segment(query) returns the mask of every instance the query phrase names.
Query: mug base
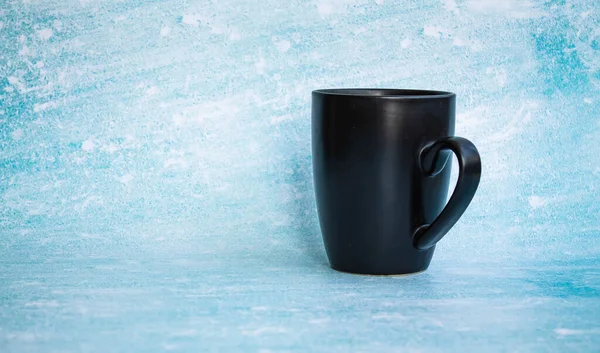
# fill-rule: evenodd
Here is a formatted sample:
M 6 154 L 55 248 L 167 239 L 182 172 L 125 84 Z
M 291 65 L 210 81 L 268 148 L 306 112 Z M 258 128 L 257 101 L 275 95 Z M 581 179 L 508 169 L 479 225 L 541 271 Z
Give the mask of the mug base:
M 406 277 L 415 276 L 426 272 L 427 268 L 426 268 L 411 272 L 391 273 L 379 273 L 361 272 L 345 270 L 341 269 L 331 266 L 332 269 L 338 272 L 348 274 L 361 276 L 382 277 Z

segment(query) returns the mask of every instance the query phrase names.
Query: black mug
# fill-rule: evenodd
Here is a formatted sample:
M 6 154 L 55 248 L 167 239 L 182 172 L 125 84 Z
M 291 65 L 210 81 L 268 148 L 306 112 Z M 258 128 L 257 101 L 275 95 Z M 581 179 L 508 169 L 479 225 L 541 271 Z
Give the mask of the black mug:
M 473 198 L 479 183 L 481 174 L 480 156 L 475 146 L 466 139 L 454 136 L 456 95 L 449 92 L 418 90 L 379 89 L 326 89 L 312 91 L 312 137 L 313 171 L 319 221 L 329 262 L 335 270 L 359 274 L 390 275 L 416 273 L 428 269 L 436 244 L 460 218 Z M 451 151 L 458 157 L 459 177 L 453 194 L 446 205 L 451 168 Z

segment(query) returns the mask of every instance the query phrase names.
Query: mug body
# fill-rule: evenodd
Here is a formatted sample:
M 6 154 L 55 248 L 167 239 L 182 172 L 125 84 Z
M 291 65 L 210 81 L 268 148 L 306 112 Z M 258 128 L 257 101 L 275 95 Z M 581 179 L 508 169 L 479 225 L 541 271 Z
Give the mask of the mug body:
M 443 209 L 447 200 L 451 166 L 450 151 L 441 151 L 435 163 L 435 172 L 426 176 L 420 168 L 420 153 L 426 145 L 442 138 L 454 135 L 455 115 L 455 95 L 449 92 L 387 89 L 328 89 L 313 91 L 312 96 L 312 137 L 313 171 L 319 221 L 328 258 L 332 267 L 340 271 L 363 274 L 388 275 L 416 273 L 427 270 L 436 247 L 421 250 L 414 246 L 415 231 L 422 225 L 432 223 Z

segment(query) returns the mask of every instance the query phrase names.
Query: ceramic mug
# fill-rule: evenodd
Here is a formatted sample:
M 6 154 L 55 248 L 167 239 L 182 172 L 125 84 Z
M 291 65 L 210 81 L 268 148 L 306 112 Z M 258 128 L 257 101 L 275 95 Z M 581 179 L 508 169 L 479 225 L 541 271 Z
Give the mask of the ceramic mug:
M 460 218 L 474 196 L 480 180 L 481 172 L 480 156 L 475 146 L 466 139 L 454 136 L 456 95 L 449 92 L 418 90 L 380 89 L 324 89 L 312 91 L 312 136 L 313 170 L 319 220 L 325 247 L 331 266 L 336 270 L 353 273 L 380 275 L 410 274 L 426 270 L 430 264 L 436 244 Z M 459 168 L 459 177 L 453 194 L 446 204 L 451 168 L 451 151 L 457 156 Z

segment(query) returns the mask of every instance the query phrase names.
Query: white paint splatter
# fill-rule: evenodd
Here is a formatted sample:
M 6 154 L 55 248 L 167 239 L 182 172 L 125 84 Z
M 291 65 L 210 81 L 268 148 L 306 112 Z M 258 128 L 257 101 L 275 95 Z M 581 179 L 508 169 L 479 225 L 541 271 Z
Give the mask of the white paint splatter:
M 105 151 L 111 154 L 119 150 L 118 146 L 112 143 L 103 149 L 105 150 Z
M 21 129 L 17 129 L 13 131 L 12 130 L 11 135 L 12 139 L 17 140 L 21 140 L 24 134 L 23 130 Z
M 26 87 L 23 81 L 19 78 L 14 76 L 10 76 L 9 78 L 8 76 L 8 81 L 11 85 L 15 86 L 20 93 L 25 93 L 26 89 Z
M 241 34 L 238 29 L 234 29 L 236 28 L 232 29 L 231 30 L 230 34 L 229 39 L 233 41 L 237 41 L 241 39 Z
M 548 200 L 544 198 L 539 196 L 533 195 L 528 198 L 528 202 L 530 207 L 535 210 L 536 209 L 543 207 L 548 204 Z
M 152 96 L 160 93 L 161 91 L 158 87 L 154 86 L 150 86 L 145 92 L 145 95 L 148 96 Z
M 36 63 L 35 66 L 35 67 L 40 69 L 44 67 L 45 65 L 46 64 L 42 61 L 40 61 Z
M 293 120 L 294 117 L 291 115 L 281 115 L 283 116 L 272 117 L 270 121 L 271 125 L 276 125 L 281 123 L 287 121 Z
M 277 218 L 273 223 L 274 226 L 288 226 L 292 224 L 292 219 L 290 216 L 281 214 L 282 215 L 278 215 Z
M 90 139 L 88 139 L 82 143 L 82 150 L 89 152 L 93 150 L 95 146 L 94 142 Z
M 134 178 L 135 177 L 131 174 L 127 174 L 120 177 L 116 178 L 119 182 L 125 185 L 128 185 Z
M 406 319 L 406 316 L 405 316 L 401 314 L 396 314 L 382 313 L 380 314 L 376 314 L 372 316 L 372 319 L 379 320 L 401 320 Z
M 57 107 L 57 103 L 53 101 L 50 101 L 50 102 L 35 104 L 34 105 L 34 112 L 39 112 L 47 110 L 53 108 Z
M 255 68 L 256 68 L 258 74 L 264 74 L 265 72 L 266 64 L 266 60 L 261 56 L 255 64 Z
M 74 205 L 74 210 L 77 212 L 85 212 L 90 205 L 93 204 L 101 204 L 103 203 L 100 198 L 96 195 L 91 195 L 84 200 L 84 202 L 79 205 Z
M 476 12 L 505 15 L 505 16 L 520 19 L 525 19 L 538 18 L 544 16 L 544 12 L 536 8 L 535 3 L 530 0 L 469 0 L 468 5 L 469 9 Z
M 62 21 L 58 20 L 54 20 L 52 25 L 55 30 L 59 31 L 63 30 L 62 29 L 63 24 Z
M 384 0 L 375 0 L 375 3 L 378 5 L 382 5 L 384 4 Z
M 2 30 L 4 26 L 4 24 L 1 20 L 0 22 L 0 30 Z
M 44 29 L 42 29 L 37 31 L 37 34 L 41 41 L 47 41 L 53 36 L 53 32 L 52 29 L 48 28 Z
M 178 166 L 183 168 L 187 168 L 188 166 L 188 162 L 183 158 L 170 158 L 163 162 L 163 167 L 167 168 L 174 167 L 174 166 L 177 167 Z
M 75 157 L 71 160 L 77 165 L 80 165 L 84 163 L 84 162 L 88 159 L 84 156 L 80 157 Z
M 288 51 L 291 47 L 291 43 L 287 40 L 280 40 L 275 43 L 275 45 L 278 50 L 278 51 L 283 53 Z
M 530 101 L 524 105 L 514 114 L 512 114 L 512 117 L 509 121 L 505 123 L 500 131 L 491 134 L 487 137 L 486 142 L 492 142 L 507 141 L 515 137 L 524 130 L 525 125 L 531 121 L 532 117 L 532 110 L 537 110 L 539 103 L 534 101 Z
M 182 23 L 185 24 L 190 25 L 194 27 L 199 27 L 200 22 L 202 18 L 201 16 L 192 14 L 184 14 L 182 17 Z
M 18 51 L 18 55 L 21 56 L 31 56 L 31 51 L 27 45 L 23 45 L 23 47 Z
M 80 237 L 84 239 L 102 239 L 102 236 L 96 234 L 92 234 L 83 232 L 84 233 L 80 233 Z
M 493 74 L 494 76 L 494 80 L 499 87 L 505 87 L 508 76 L 506 70 L 502 67 L 491 67 L 486 70 L 487 75 L 488 74 Z
M 262 306 L 256 306 L 251 308 L 252 311 L 268 311 L 269 309 L 268 307 Z
M 242 334 L 252 336 L 260 336 L 266 334 L 271 334 L 286 333 L 287 331 L 285 328 L 281 327 L 263 327 L 253 330 L 244 330 L 243 329 Z
M 364 33 L 368 31 L 368 28 L 364 26 L 360 26 L 362 27 L 359 27 L 353 30 L 353 33 L 358 34 Z
M 424 35 L 435 38 L 440 39 L 444 36 L 444 37 L 448 35 L 449 33 L 450 32 L 446 29 L 441 27 L 435 26 L 424 26 L 423 31 Z
M 160 31 L 160 35 L 161 37 L 165 37 L 169 35 L 171 32 L 171 28 L 168 26 L 164 26 Z
M 214 24 L 211 28 L 211 32 L 209 33 L 216 34 L 221 34 L 225 33 L 226 30 L 222 27 L 215 25 Z
M 582 335 L 586 333 L 584 330 L 580 330 L 561 328 L 556 328 L 554 331 L 557 335 L 562 336 Z
M 589 10 L 581 13 L 580 14 L 581 19 L 585 19 L 594 12 L 591 11 L 593 10 Z
M 335 8 L 333 4 L 329 2 L 321 2 L 317 4 L 317 10 L 319 14 L 324 15 L 329 15 L 334 13 L 335 12 Z
M 454 38 L 453 41 L 453 45 L 458 46 L 464 46 L 466 45 L 465 41 L 459 38 Z
M 308 321 L 310 324 L 319 325 L 325 324 L 331 321 L 331 319 L 326 317 L 324 318 L 312 319 Z
M 410 47 L 412 43 L 411 39 L 407 38 L 403 39 L 400 44 L 402 49 L 406 49 Z
M 458 12 L 458 9 L 457 4 L 455 0 L 442 0 L 442 1 L 444 5 L 445 9 L 451 12 Z
M 173 125 L 178 127 L 183 125 L 187 120 L 186 117 L 181 114 L 173 114 L 172 117 Z
M 587 97 L 585 98 L 584 99 L 584 103 L 589 104 L 593 104 L 593 102 L 594 102 L 592 98 Z
M 34 301 L 25 303 L 25 307 L 42 307 L 55 308 L 59 306 L 58 302 L 54 301 L 44 300 L 37 300 L 39 301 Z

